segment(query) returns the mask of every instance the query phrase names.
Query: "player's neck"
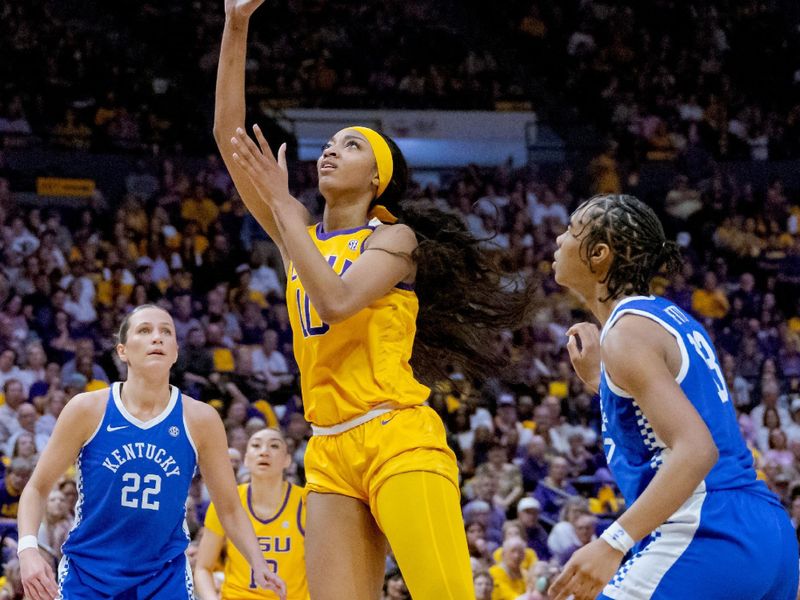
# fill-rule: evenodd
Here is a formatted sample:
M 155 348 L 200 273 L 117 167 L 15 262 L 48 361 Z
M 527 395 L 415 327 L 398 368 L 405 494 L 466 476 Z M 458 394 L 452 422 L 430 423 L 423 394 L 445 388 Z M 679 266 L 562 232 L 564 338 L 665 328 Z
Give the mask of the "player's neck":
M 283 480 L 283 476 L 273 478 L 262 478 L 251 481 L 250 489 L 252 506 L 260 518 L 268 518 L 275 514 L 282 504 L 289 484 Z
M 598 287 L 594 292 L 592 301 L 586 300 L 587 306 L 595 317 L 599 322 L 601 327 L 607 322 L 618 303 L 629 296 L 623 296 L 603 301 L 600 300 L 608 296 L 607 287 L 598 285 Z
M 354 198 L 344 197 L 346 198 L 338 198 L 335 205 L 326 204 L 323 215 L 323 228 L 326 233 L 328 232 L 352 229 L 364 226 L 367 222 L 367 218 L 364 212 L 364 202 L 363 198 L 352 197 Z
M 171 391 L 168 377 L 157 377 L 146 378 L 135 375 L 129 372 L 129 377 L 123 384 L 121 388 L 121 399 L 127 410 L 136 416 L 136 412 L 160 412 L 169 402 Z

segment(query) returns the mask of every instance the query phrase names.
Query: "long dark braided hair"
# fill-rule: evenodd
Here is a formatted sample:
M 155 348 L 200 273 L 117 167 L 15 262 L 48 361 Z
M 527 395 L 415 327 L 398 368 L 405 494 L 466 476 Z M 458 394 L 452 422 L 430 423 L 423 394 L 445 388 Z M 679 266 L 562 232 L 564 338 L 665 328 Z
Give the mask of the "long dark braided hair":
M 577 235 L 581 238 L 580 253 L 587 263 L 596 246 L 601 243 L 607 244 L 612 252 L 612 262 L 602 283 L 607 285 L 608 296 L 599 300 L 603 302 L 625 295 L 644 295 L 649 293 L 651 280 L 661 271 L 671 275 L 680 269 L 682 262 L 679 246 L 673 241 L 666 239 L 662 224 L 652 209 L 633 195 L 602 194 L 592 197 L 580 205 L 575 212 L 582 211 L 583 228 Z
M 415 288 L 420 307 L 417 319 L 417 329 L 411 362 L 416 377 L 428 385 L 446 375 L 448 366 L 459 367 L 467 377 L 474 377 L 501 374 L 509 368 L 508 357 L 498 350 L 498 337 L 500 331 L 517 329 L 526 323 L 533 312 L 534 280 L 523 280 L 514 273 L 504 271 L 481 246 L 486 241 L 472 236 L 459 212 L 441 209 L 429 200 L 405 200 L 408 178 L 408 168 L 402 153 L 393 141 L 384 135 L 392 153 L 394 175 L 383 194 L 372 203 L 384 206 L 415 232 L 419 244 L 410 258 L 417 264 Z

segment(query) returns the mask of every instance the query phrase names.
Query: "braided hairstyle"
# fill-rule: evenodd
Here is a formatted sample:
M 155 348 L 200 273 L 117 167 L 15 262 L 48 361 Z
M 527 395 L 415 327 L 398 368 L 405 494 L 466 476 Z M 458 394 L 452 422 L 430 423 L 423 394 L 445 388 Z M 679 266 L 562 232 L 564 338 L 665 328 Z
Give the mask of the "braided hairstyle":
M 408 168 L 402 153 L 392 139 L 382 134 L 389 146 L 394 164 L 393 176 L 385 191 L 373 204 L 382 204 L 415 232 L 419 244 L 410 258 L 417 264 L 415 290 L 420 304 L 411 362 L 415 374 L 423 383 L 430 384 L 447 375 L 448 366 L 457 366 L 468 378 L 505 373 L 511 367 L 509 359 L 499 348 L 498 337 L 502 330 L 515 330 L 528 323 L 535 308 L 534 297 L 537 282 L 503 270 L 483 246 L 487 240 L 477 238 L 470 232 L 460 214 L 452 210 L 443 210 L 430 201 L 405 199 L 408 177 Z
M 603 302 L 625 295 L 645 295 L 649 293 L 651 281 L 660 271 L 670 275 L 678 271 L 683 263 L 678 244 L 666 238 L 662 224 L 652 209 L 633 195 L 601 194 L 590 198 L 579 206 L 575 212 L 582 211 L 583 228 L 577 235 L 581 239 L 580 252 L 585 261 L 590 265 L 589 258 L 597 245 L 603 243 L 608 245 L 612 253 L 612 262 L 602 282 L 607 286 L 608 296 L 599 300 Z

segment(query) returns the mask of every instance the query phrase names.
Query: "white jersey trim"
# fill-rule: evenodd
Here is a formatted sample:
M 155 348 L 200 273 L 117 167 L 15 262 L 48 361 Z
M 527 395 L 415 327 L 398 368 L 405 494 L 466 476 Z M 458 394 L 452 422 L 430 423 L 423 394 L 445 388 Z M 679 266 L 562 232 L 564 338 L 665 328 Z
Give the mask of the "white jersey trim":
M 615 600 L 650 600 L 663 578 L 678 560 L 690 545 L 700 524 L 701 513 L 706 497 L 705 482 L 701 482 L 697 489 L 675 513 L 663 524 L 652 533 L 653 539 L 642 549 L 624 563 L 603 591 L 604 595 Z
M 121 399 L 120 392 L 121 382 L 115 382 L 112 386 L 112 394 L 116 406 L 124 418 L 134 425 L 142 429 L 149 429 L 157 425 L 165 420 L 173 410 L 177 401 L 178 393 L 178 389 L 174 386 L 170 386 L 171 390 L 170 398 L 168 404 L 162 412 L 153 418 L 145 422 L 135 417 L 128 412 Z
M 603 327 L 600 337 L 601 345 L 607 333 L 624 314 L 633 314 L 647 318 L 659 324 L 675 338 L 681 354 L 681 366 L 675 379 L 678 384 L 682 383 L 688 373 L 690 364 L 688 351 L 682 336 L 674 327 L 653 313 L 633 308 L 626 308 L 620 309 L 623 305 L 635 300 L 655 300 L 654 296 L 638 296 L 627 298 L 620 302 L 614 310 L 611 317 Z M 634 397 L 613 382 L 601 361 L 601 366 L 611 391 L 622 397 L 629 398 Z
M 605 377 L 607 383 L 611 391 L 616 395 L 625 398 L 629 399 L 633 399 L 633 396 L 628 393 L 624 390 L 615 384 L 604 368 L 604 365 L 601 361 L 601 370 Z
M 186 409 L 185 406 L 183 407 L 184 413 L 182 416 L 182 420 L 186 436 L 194 452 L 196 465 L 199 465 L 198 453 L 197 448 L 192 436 L 186 419 L 185 412 Z
M 83 444 L 82 448 L 86 447 L 97 435 L 100 430 L 101 430 L 103 423 L 105 419 L 106 411 L 108 410 L 108 406 L 106 402 L 106 407 L 99 421 L 95 430 Z M 108 400 L 105 401 L 108 402 Z
M 62 555 L 62 556 L 57 567 L 58 593 L 56 600 L 63 600 L 63 586 L 65 579 L 69 573 L 69 559 L 67 555 Z
M 185 573 L 185 583 L 187 595 L 187 600 L 191 600 L 195 597 L 194 593 L 194 589 L 193 574 L 189 562 L 188 558 L 184 553 Z

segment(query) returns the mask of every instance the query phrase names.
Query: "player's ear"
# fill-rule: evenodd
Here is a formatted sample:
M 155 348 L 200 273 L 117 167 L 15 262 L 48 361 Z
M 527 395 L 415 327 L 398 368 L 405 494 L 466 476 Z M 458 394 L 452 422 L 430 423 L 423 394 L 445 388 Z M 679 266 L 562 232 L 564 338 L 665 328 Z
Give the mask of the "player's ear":
M 590 264 L 594 272 L 602 271 L 606 269 L 610 266 L 612 256 L 610 246 L 605 243 L 601 242 L 594 245 L 590 254 L 589 259 Z
M 126 356 L 126 349 L 124 344 L 120 343 L 118 343 L 115 348 L 118 356 L 123 363 L 127 364 L 128 362 Z

